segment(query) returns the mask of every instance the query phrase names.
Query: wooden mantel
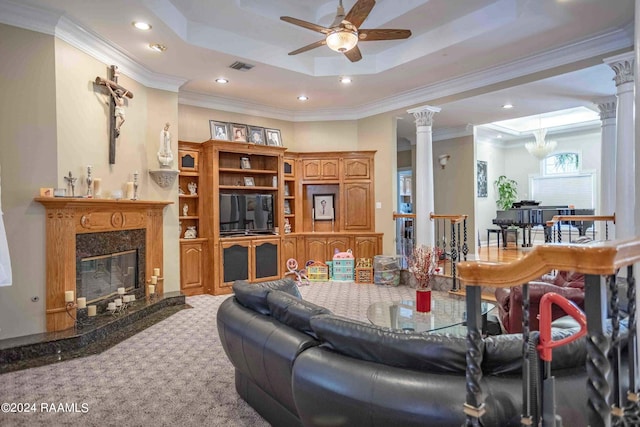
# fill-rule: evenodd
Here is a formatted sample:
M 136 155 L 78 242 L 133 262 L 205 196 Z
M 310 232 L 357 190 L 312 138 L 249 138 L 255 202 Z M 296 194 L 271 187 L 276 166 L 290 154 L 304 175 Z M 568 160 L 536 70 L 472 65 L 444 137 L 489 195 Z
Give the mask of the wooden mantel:
M 151 277 L 154 268 L 159 267 L 163 272 L 163 207 L 174 202 L 168 201 L 114 200 L 110 199 L 64 198 L 41 197 L 33 199 L 46 207 L 46 319 L 47 331 L 58 331 L 73 327 L 73 320 L 67 315 L 64 297 L 66 291 L 73 291 L 76 298 L 76 234 L 142 229 L 146 229 L 146 250 L 145 277 Z M 163 294 L 163 282 L 158 280 L 157 293 Z

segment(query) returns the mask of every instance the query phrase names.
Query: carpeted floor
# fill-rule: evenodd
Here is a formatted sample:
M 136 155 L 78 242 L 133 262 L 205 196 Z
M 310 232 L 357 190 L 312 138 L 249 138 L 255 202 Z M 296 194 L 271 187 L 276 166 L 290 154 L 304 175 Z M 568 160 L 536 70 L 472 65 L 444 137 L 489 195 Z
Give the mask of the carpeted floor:
M 194 309 L 183 310 L 128 339 L 100 354 L 39 367 L 0 375 L 0 426 L 87 426 L 110 425 L 143 426 L 269 426 L 266 422 L 235 393 L 233 368 L 225 355 L 218 338 L 216 324 L 216 313 L 219 306 L 228 296 L 203 296 L 187 297 L 187 301 Z M 415 290 L 405 286 L 393 287 L 335 282 L 303 286 L 299 289 L 305 299 L 328 308 L 336 314 L 366 321 L 366 309 L 371 303 L 386 300 L 412 299 Z M 15 403 L 14 407 L 19 413 L 5 412 L 6 403 Z

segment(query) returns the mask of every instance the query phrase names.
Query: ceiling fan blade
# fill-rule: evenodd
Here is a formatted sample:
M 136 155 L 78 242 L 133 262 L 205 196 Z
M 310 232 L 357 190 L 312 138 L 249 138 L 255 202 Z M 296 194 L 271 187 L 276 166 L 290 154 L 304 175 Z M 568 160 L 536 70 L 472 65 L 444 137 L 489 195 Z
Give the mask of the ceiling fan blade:
M 348 13 L 345 18 L 345 20 L 351 23 L 357 28 L 363 23 L 368 16 L 375 4 L 375 0 L 358 0 Z
M 349 50 L 343 53 L 351 62 L 356 62 L 362 59 L 362 56 L 360 51 L 357 45 L 356 46 Z
M 319 41 L 318 41 L 298 49 L 291 52 L 287 55 L 296 55 L 300 53 L 308 51 L 326 44 L 326 40 L 324 39 Z
M 280 19 L 286 22 L 321 33 L 326 34 L 330 32 L 330 29 L 319 25 L 302 20 L 295 18 L 287 16 L 281 16 Z
M 359 29 L 358 34 L 360 41 L 369 41 L 388 40 L 405 39 L 411 36 L 411 30 L 393 29 Z

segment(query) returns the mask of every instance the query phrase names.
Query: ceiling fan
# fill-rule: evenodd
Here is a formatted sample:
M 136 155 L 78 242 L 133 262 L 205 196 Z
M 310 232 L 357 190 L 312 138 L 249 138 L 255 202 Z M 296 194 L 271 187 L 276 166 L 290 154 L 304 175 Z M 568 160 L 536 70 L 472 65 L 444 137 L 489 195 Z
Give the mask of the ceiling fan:
M 362 57 L 360 50 L 357 45 L 358 41 L 371 41 L 405 39 L 411 36 L 411 30 L 391 29 L 363 29 L 359 28 L 368 16 L 375 4 L 375 0 L 358 0 L 345 16 L 342 0 L 339 0 L 336 17 L 330 27 L 325 27 L 295 18 L 282 15 L 281 20 L 324 34 L 326 38 L 293 51 L 288 55 L 295 55 L 326 44 L 332 50 L 343 53 L 351 62 L 358 62 Z

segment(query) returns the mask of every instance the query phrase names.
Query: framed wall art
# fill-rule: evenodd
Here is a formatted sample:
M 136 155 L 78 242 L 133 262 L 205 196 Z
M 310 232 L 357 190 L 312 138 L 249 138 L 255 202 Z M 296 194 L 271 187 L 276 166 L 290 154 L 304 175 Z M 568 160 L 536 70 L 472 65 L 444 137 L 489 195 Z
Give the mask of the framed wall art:
M 248 127 L 249 131 L 249 142 L 259 145 L 266 145 L 265 138 L 264 128 L 255 126 L 250 126 Z
M 229 140 L 229 132 L 228 123 L 215 121 L 210 119 L 211 139 L 222 140 Z
M 487 173 L 487 162 L 478 160 L 477 163 L 477 197 L 487 197 L 488 193 L 487 180 L 488 180 Z
M 282 142 L 280 130 L 278 129 L 265 129 L 267 145 L 272 146 L 282 146 Z
M 231 125 L 231 135 L 232 141 L 239 142 L 247 142 L 247 126 L 243 124 L 239 124 L 233 123 Z
M 325 220 L 331 221 L 335 219 L 334 201 L 334 194 L 317 194 L 313 196 L 313 218 L 318 221 Z

